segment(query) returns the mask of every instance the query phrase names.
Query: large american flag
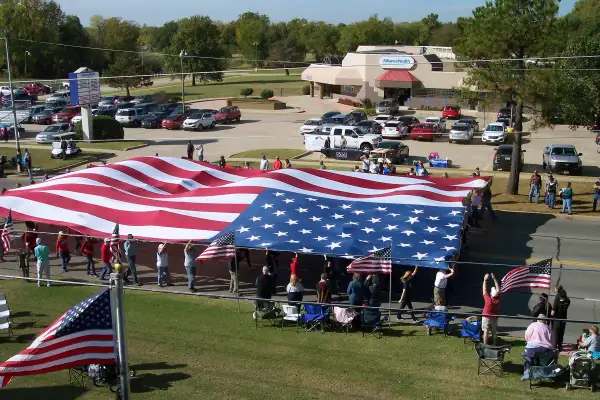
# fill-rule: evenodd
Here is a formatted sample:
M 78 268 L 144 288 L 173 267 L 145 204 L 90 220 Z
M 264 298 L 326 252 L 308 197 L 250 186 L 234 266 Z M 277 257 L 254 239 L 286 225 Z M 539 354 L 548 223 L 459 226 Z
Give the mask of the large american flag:
M 42 332 L 29 347 L 0 365 L 0 387 L 6 386 L 14 376 L 33 375 L 47 373 L 89 364 L 115 364 L 115 338 L 113 332 L 112 314 L 110 301 L 111 289 L 105 289 L 81 302 L 69 310 Z
M 516 268 L 508 272 L 501 280 L 501 292 L 503 293 L 517 289 L 527 289 L 538 288 L 547 290 L 550 288 L 551 280 L 552 259 L 547 259 L 530 265 Z
M 218 238 L 211 243 L 196 259 L 201 261 L 204 260 L 220 258 L 231 258 L 235 256 L 235 232 L 231 231 L 223 236 Z
M 104 236 L 111 233 L 117 218 L 122 230 L 140 238 L 161 241 L 211 241 L 233 230 L 239 230 L 235 242 L 243 247 L 261 248 L 260 244 L 274 241 L 265 228 L 247 226 L 247 221 L 254 217 L 266 219 L 259 225 L 271 224 L 275 212 L 286 221 L 296 234 L 303 229 L 312 231 L 313 236 L 299 244 L 285 242 L 299 239 L 291 237 L 292 231 L 280 229 L 279 243 L 287 245 L 281 248 L 273 244 L 268 249 L 298 251 L 304 248 L 333 255 L 353 254 L 359 256 L 367 255 L 373 247 L 383 248 L 378 238 L 393 237 L 393 252 L 397 257 L 403 243 L 415 246 L 437 232 L 443 235 L 432 245 L 438 253 L 443 247 L 458 248 L 458 242 L 443 237 L 458 235 L 463 219 L 463 200 L 470 189 L 483 187 L 490 178 L 439 178 L 364 174 L 355 172 L 308 169 L 285 169 L 270 171 L 220 168 L 186 159 L 154 157 L 141 157 L 104 166 L 72 172 L 35 185 L 9 190 L 0 197 L 0 210 L 12 208 L 14 218 L 71 227 L 87 235 Z M 413 247 L 414 252 L 401 252 L 409 257 L 420 254 L 417 259 L 431 258 L 436 252 Z M 345 240 L 339 248 L 332 239 L 343 233 L 352 235 L 352 247 Z M 325 224 L 336 225 L 325 229 L 330 236 L 319 234 Z M 361 230 L 367 227 L 373 229 L 365 239 Z M 323 218 L 320 225 L 312 217 Z M 328 238 L 316 242 L 318 236 Z M 372 218 L 381 222 L 368 222 Z M 444 254 L 455 250 L 447 249 Z
M 12 216 L 12 211 L 9 209 L 7 218 L 6 218 L 4 226 L 2 232 L 1 236 L 2 244 L 4 251 L 10 250 L 13 237 L 14 230 L 14 226 Z
M 391 246 L 374 252 L 370 255 L 354 260 L 347 268 L 347 272 L 352 273 L 359 273 L 372 274 L 376 273 L 391 274 L 392 264 L 391 258 L 392 252 Z

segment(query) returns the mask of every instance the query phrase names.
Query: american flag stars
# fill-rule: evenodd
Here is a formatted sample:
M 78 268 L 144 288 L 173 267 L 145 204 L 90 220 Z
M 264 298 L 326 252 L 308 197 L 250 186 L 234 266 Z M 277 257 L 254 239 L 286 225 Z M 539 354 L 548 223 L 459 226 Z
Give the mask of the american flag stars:
M 394 257 L 409 259 L 412 264 L 432 267 L 435 260 L 449 260 L 460 246 L 460 233 L 464 216 L 464 211 L 453 212 L 446 207 L 420 206 L 401 204 L 375 204 L 371 202 L 340 200 L 323 197 L 307 197 L 287 191 L 267 189 L 258 196 L 261 201 L 255 202 L 234 221 L 229 228 L 236 231 L 236 245 L 302 253 L 326 254 L 342 257 L 349 255 L 363 256 L 390 246 Z

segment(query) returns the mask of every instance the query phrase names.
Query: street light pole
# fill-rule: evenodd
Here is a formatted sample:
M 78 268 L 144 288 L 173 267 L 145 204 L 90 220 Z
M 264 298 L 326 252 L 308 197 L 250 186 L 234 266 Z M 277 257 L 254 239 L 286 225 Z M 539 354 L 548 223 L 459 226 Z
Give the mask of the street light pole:
M 142 48 L 142 69 L 144 66 L 144 52 L 145 52 L 147 48 L 148 47 L 144 46 Z
M 32 54 L 28 51 L 25 51 L 25 57 L 24 61 L 25 59 L 24 68 L 24 76 L 27 77 L 27 56 L 29 56 Z
M 255 72 L 258 72 L 258 42 L 254 42 L 255 50 Z
M 7 65 L 9 84 L 9 88 L 11 95 L 11 104 L 13 116 L 13 129 L 15 137 L 16 147 L 17 153 L 21 152 L 19 140 L 18 121 L 17 123 L 16 109 L 14 99 L 14 93 L 12 75 L 11 69 L 10 54 L 8 40 L 8 33 L 5 28 L 1 27 L 4 37 L 6 55 L 7 61 Z M 21 167 L 20 163 L 17 163 L 17 168 L 18 172 L 21 172 Z
M 185 76 L 184 73 L 183 60 L 186 55 L 187 57 L 187 53 L 182 49 L 180 53 L 181 71 L 182 76 L 181 77 L 181 86 L 182 106 L 182 114 L 185 113 L 185 97 L 184 80 Z

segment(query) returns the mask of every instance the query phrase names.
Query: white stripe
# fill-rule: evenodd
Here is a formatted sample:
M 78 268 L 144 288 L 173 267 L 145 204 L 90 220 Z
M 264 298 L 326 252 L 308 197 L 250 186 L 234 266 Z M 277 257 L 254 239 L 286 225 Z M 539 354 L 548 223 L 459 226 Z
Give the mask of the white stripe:
M 70 191 L 58 190 L 44 190 L 43 193 L 49 193 L 85 203 L 116 210 L 131 212 L 143 212 L 166 211 L 182 215 L 198 218 L 227 222 L 232 222 L 240 213 L 192 211 L 174 208 L 166 208 L 147 205 L 135 204 L 96 195 L 79 193 Z
M 78 355 L 61 359 L 46 363 L 36 365 L 19 367 L 0 367 L 0 374 L 8 375 L 15 374 L 21 374 L 25 372 L 30 372 L 58 366 L 75 362 L 80 361 L 94 359 L 110 360 L 115 359 L 114 353 L 88 353 L 86 354 Z
M 179 185 L 189 190 L 191 190 L 207 186 L 199 183 L 190 179 L 186 179 L 171 175 L 159 170 L 152 166 L 141 161 L 135 160 L 127 160 L 118 163 L 119 166 L 124 166 L 129 167 L 150 178 L 156 180 L 169 184 Z M 105 169 L 104 167 L 99 169 Z
M 210 174 L 216 178 L 227 181 L 234 182 L 240 181 L 246 179 L 246 177 L 240 176 L 233 174 L 227 173 L 224 169 L 210 167 L 205 165 L 193 162 L 183 159 L 179 158 L 175 158 L 163 157 L 162 159 L 174 165 L 175 166 L 184 170 L 188 170 L 194 172 L 205 172 Z
M 433 182 L 417 176 L 410 176 L 396 175 L 392 176 L 388 175 L 370 174 L 364 173 L 358 174 L 355 172 L 328 170 L 326 172 L 353 178 L 358 178 L 375 182 L 406 185 L 422 184 L 429 185 L 445 185 L 441 182 Z M 450 187 L 456 186 L 457 187 L 480 188 L 487 185 L 487 181 L 480 178 L 475 178 L 464 183 L 452 185 L 446 185 Z
M 108 220 L 86 213 L 82 213 L 45 204 L 27 199 L 17 198 L 5 195 L 0 197 L 0 207 L 18 209 L 19 213 L 38 219 L 47 219 L 53 221 L 59 221 L 64 224 L 69 224 L 85 226 L 92 230 L 112 235 L 115 222 Z M 129 233 L 140 238 L 160 238 L 166 240 L 201 240 L 210 239 L 220 232 L 218 231 L 210 230 L 179 228 L 147 225 L 129 225 L 120 224 L 120 229 L 125 232 Z M 141 224 L 145 222 L 141 220 Z
M 114 347 L 115 343 L 114 341 L 87 341 L 59 348 L 45 353 L 37 354 L 18 354 L 10 358 L 8 361 L 12 362 L 21 361 L 30 361 L 39 360 L 57 355 L 74 350 L 82 348 L 91 347 Z
M 58 329 L 62 321 L 62 317 L 54 323 L 44 334 L 39 336 L 27 349 L 44 348 L 70 340 L 91 335 L 113 335 L 113 330 L 88 330 L 67 335 L 63 336 L 59 338 L 47 339 L 50 336 L 54 335 Z
M 63 178 L 61 177 L 56 178 L 51 181 L 44 182 L 38 185 L 36 183 L 36 188 L 37 188 L 43 185 L 52 185 L 64 182 L 73 178 L 77 178 L 78 175 L 84 174 L 89 174 L 108 177 L 127 184 L 159 194 L 167 195 L 170 194 L 151 185 L 145 183 L 134 178 L 129 175 L 115 169 L 99 167 L 97 168 L 92 168 L 73 172 Z

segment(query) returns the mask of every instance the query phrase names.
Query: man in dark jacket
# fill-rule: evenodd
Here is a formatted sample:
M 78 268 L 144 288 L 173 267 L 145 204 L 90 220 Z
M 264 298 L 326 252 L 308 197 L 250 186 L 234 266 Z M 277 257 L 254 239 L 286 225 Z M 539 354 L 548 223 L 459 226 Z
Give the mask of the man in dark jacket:
M 187 158 L 191 160 L 192 158 L 193 160 L 194 147 L 191 141 L 188 141 L 187 148 Z
M 556 289 L 557 294 L 554 301 L 554 305 L 551 314 L 554 318 L 563 319 L 567 319 L 567 312 L 570 305 L 570 300 L 567 295 L 567 293 L 562 286 L 558 286 Z M 553 345 L 559 352 L 562 347 L 564 334 L 566 326 L 566 322 L 562 321 L 552 321 L 552 335 Z
M 263 266 L 262 273 L 256 280 L 255 284 L 256 288 L 256 297 L 263 299 L 271 299 L 272 291 L 272 286 L 271 279 L 269 275 L 267 266 Z M 261 301 L 257 301 L 260 308 L 263 308 L 266 302 Z
M 542 293 L 539 297 L 540 302 L 534 306 L 531 315 L 536 318 L 540 315 L 544 315 L 548 318 L 550 318 L 552 314 L 552 307 L 549 303 L 548 299 L 548 295 L 546 293 Z M 545 324 L 550 325 L 550 321 L 544 321 Z

